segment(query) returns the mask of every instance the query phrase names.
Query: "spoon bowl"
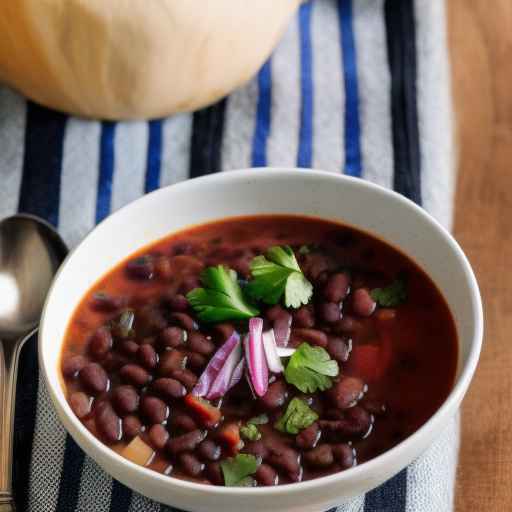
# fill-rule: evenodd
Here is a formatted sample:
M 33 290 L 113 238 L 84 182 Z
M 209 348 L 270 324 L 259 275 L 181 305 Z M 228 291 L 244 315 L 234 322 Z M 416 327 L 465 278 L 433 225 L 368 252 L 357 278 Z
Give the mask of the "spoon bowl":
M 46 296 L 56 272 L 67 254 L 67 247 L 52 226 L 40 218 L 25 214 L 18 214 L 0 221 L 0 512 L 14 511 L 12 492 L 12 429 L 14 410 L 15 389 L 19 351 L 23 343 L 34 331 L 38 325 Z

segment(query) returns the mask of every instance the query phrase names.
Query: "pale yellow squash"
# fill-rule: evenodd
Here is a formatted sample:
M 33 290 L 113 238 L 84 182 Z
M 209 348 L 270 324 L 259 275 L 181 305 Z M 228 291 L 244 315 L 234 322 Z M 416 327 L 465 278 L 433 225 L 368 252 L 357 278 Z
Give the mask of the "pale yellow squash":
M 193 110 L 213 102 L 248 80 L 258 69 L 271 52 L 301 0 L 1 0 L 0 5 L 0 81 L 6 82 L 37 102 L 61 110 L 89 117 L 119 119 L 160 117 L 179 111 Z

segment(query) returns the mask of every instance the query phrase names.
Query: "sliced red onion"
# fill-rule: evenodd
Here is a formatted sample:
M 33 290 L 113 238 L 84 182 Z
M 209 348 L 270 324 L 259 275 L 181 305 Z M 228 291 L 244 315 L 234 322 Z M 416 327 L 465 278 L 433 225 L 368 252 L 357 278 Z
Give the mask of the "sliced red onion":
M 221 369 L 228 358 L 233 351 L 240 343 L 240 336 L 235 330 L 228 339 L 213 356 L 205 369 L 201 375 L 198 382 L 192 391 L 192 394 L 198 396 L 204 396 L 207 394 Z
M 296 349 L 291 347 L 277 347 L 276 350 L 277 353 L 280 358 L 289 357 L 296 351 Z
M 232 388 L 237 384 L 239 383 L 243 376 L 245 368 L 245 360 L 243 356 L 242 356 L 238 364 L 235 368 L 232 374 L 230 382 L 228 388 L 228 390 Z
M 223 396 L 228 390 L 234 372 L 243 356 L 242 355 L 242 348 L 239 342 L 233 349 L 218 373 L 205 398 L 212 400 Z
M 292 318 L 291 314 L 286 312 L 278 316 L 274 322 L 273 327 L 275 338 L 276 343 L 278 347 L 286 347 L 288 344 L 290 338 Z
M 264 332 L 262 336 L 266 359 L 269 370 L 274 373 L 280 373 L 284 371 L 284 369 L 281 363 L 280 358 L 277 352 L 277 347 L 276 343 L 273 329 L 271 329 L 265 332 Z
M 268 368 L 264 349 L 262 336 L 263 320 L 258 317 L 254 317 L 249 320 L 249 336 L 247 345 L 246 358 L 250 376 L 253 387 L 256 394 L 261 397 L 265 394 L 268 388 Z

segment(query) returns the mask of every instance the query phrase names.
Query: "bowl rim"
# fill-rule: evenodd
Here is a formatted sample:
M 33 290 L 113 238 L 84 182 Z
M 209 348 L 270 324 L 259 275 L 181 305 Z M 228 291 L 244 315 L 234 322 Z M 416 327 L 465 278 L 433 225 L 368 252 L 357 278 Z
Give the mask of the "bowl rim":
M 142 479 L 149 478 L 168 488 L 175 486 L 198 493 L 237 497 L 252 495 L 280 496 L 294 490 L 306 491 L 314 488 L 351 481 L 387 466 L 424 437 L 435 432 L 456 410 L 468 388 L 477 365 L 482 345 L 484 320 L 482 302 L 478 283 L 468 259 L 455 239 L 432 215 L 409 199 L 390 189 L 363 179 L 321 170 L 289 167 L 256 167 L 209 174 L 163 187 L 140 197 L 107 216 L 102 222 L 96 225 L 68 255 L 59 269 L 48 293 L 42 313 L 38 341 L 39 364 L 42 369 L 48 391 L 59 418 L 66 430 L 84 450 L 82 439 L 91 444 L 106 458 L 125 467 Z M 119 217 L 127 209 L 149 200 L 160 194 L 166 194 L 168 189 L 185 189 L 214 182 L 221 187 L 224 183 L 260 179 L 271 179 L 275 176 L 293 179 L 299 178 L 331 180 L 337 182 L 347 182 L 367 189 L 390 200 L 399 202 L 437 230 L 459 261 L 470 289 L 470 298 L 475 324 L 468 357 L 449 394 L 436 412 L 416 431 L 389 450 L 357 466 L 312 480 L 269 487 L 242 488 L 218 486 L 187 481 L 169 476 L 139 465 L 127 459 L 96 438 L 73 414 L 66 400 L 60 400 L 49 379 L 50 372 L 58 372 L 57 367 L 48 368 L 45 361 L 44 352 L 47 312 L 51 305 L 52 297 L 59 283 L 59 277 L 70 261 L 95 231 L 107 227 L 113 217 Z M 82 440 L 77 438 L 66 426 L 62 416 L 73 425 Z M 386 240 L 377 232 L 365 231 Z

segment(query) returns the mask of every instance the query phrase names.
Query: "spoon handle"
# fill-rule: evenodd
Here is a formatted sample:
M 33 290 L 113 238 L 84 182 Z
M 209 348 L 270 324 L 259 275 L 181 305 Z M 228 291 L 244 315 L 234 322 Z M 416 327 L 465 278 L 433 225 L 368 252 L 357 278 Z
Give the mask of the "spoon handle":
M 26 340 L 36 332 L 36 329 L 29 334 L 16 342 L 9 342 L 5 343 L 0 341 L 0 512 L 12 512 L 15 510 L 12 495 L 12 459 L 13 437 L 13 424 L 15 408 L 15 400 L 17 376 L 19 354 L 22 347 Z

